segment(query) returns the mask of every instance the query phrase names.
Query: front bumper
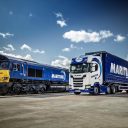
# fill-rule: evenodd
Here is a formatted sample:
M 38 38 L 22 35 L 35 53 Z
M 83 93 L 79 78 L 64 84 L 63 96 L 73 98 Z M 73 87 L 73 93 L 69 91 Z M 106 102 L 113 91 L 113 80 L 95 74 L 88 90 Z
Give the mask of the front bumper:
M 87 89 L 83 89 L 85 90 L 79 89 L 69 89 L 69 92 L 72 93 L 76 92 L 87 93 L 92 93 L 94 89 L 93 88 L 89 88 Z

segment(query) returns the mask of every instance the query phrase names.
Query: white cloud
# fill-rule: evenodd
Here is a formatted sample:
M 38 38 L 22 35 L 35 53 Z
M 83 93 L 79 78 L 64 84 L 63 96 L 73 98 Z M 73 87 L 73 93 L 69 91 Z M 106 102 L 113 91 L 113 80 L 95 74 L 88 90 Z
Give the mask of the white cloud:
M 79 49 L 73 44 L 71 44 L 69 48 L 63 48 L 62 51 L 64 52 L 68 52 L 72 50 L 73 49 Z
M 24 44 L 21 46 L 21 50 L 27 49 L 27 50 L 31 51 L 33 49 L 31 47 L 26 44 Z
M 64 21 L 66 20 L 57 20 L 57 24 L 61 27 L 67 26 L 66 22 Z
M 127 38 L 121 35 L 117 35 L 115 39 L 113 40 L 116 42 L 122 42 Z
M 22 58 L 28 60 L 33 60 L 32 56 L 29 54 L 27 54 L 27 55 Z
M 55 13 L 56 17 L 59 18 L 63 18 L 63 16 L 61 12 L 57 12 L 59 13 Z
M 46 53 L 44 52 L 46 51 L 37 49 L 32 52 L 37 53 L 43 54 Z
M 71 62 L 67 57 L 63 56 L 58 56 L 58 59 L 55 60 L 51 62 L 51 65 L 65 68 L 69 68 L 70 62 Z
M 61 50 L 64 52 L 69 52 L 70 50 L 70 48 L 65 48 Z
M 105 39 L 113 36 L 113 33 L 109 32 L 111 31 L 102 30 L 99 32 L 94 32 L 96 31 L 92 32 L 88 32 L 84 30 L 77 31 L 71 30 L 67 32 L 66 31 L 63 35 L 63 38 L 71 40 L 71 42 L 79 43 L 80 42 L 86 42 L 84 43 L 91 42 L 99 42 L 103 39 Z
M 56 13 L 55 14 L 58 19 L 56 22 L 61 28 L 65 26 L 67 26 L 65 19 L 63 17 L 62 13 L 60 12 Z
M 9 11 L 9 15 L 13 15 L 13 11 Z
M 4 51 L 0 51 L 0 54 L 13 57 L 23 59 L 29 60 L 33 60 L 32 56 L 29 54 L 28 54 L 25 56 L 17 55 L 10 53 L 5 53 Z
M 1 33 L 0 31 L 0 36 L 2 36 L 4 38 L 9 37 L 13 37 L 15 35 L 8 32 L 6 33 Z
M 72 49 L 76 49 L 77 47 L 73 44 L 71 44 L 70 47 Z
M 14 51 L 15 49 L 12 44 L 8 44 L 7 47 L 2 47 L 7 51 Z

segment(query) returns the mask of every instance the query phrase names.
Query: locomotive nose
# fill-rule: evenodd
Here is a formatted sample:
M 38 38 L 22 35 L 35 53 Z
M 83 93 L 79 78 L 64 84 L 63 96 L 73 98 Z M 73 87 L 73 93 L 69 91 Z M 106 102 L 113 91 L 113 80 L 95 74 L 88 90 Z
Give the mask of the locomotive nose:
M 9 74 L 9 70 L 0 70 L 0 83 L 5 83 L 9 82 L 10 75 Z

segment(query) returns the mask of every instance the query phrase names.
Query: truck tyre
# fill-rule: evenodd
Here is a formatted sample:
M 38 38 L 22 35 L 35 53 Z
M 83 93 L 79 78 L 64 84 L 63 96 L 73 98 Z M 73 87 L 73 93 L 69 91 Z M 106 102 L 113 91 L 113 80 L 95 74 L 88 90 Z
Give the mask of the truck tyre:
M 128 93 L 128 90 L 126 90 L 126 93 Z
M 81 92 L 74 92 L 75 95 L 80 95 Z
M 110 86 L 107 86 L 107 89 L 106 94 L 110 94 L 111 93 L 111 89 Z
M 92 94 L 97 95 L 99 94 L 99 88 L 98 87 L 94 87 L 94 93 Z
M 111 93 L 114 94 L 116 93 L 116 87 L 115 86 L 111 86 Z

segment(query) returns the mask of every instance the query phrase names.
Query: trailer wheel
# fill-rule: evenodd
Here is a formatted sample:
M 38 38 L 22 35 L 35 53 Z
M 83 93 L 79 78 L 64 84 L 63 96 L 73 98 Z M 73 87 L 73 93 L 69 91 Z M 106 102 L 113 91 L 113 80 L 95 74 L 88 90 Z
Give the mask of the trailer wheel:
M 107 89 L 106 94 L 110 94 L 111 93 L 111 89 L 110 86 L 107 86 Z
M 80 95 L 81 92 L 74 92 L 75 95 Z
M 113 84 L 113 86 L 111 86 L 111 93 L 114 94 L 116 93 L 116 88 Z
M 98 87 L 94 87 L 94 93 L 92 94 L 97 95 L 99 94 L 99 88 Z

